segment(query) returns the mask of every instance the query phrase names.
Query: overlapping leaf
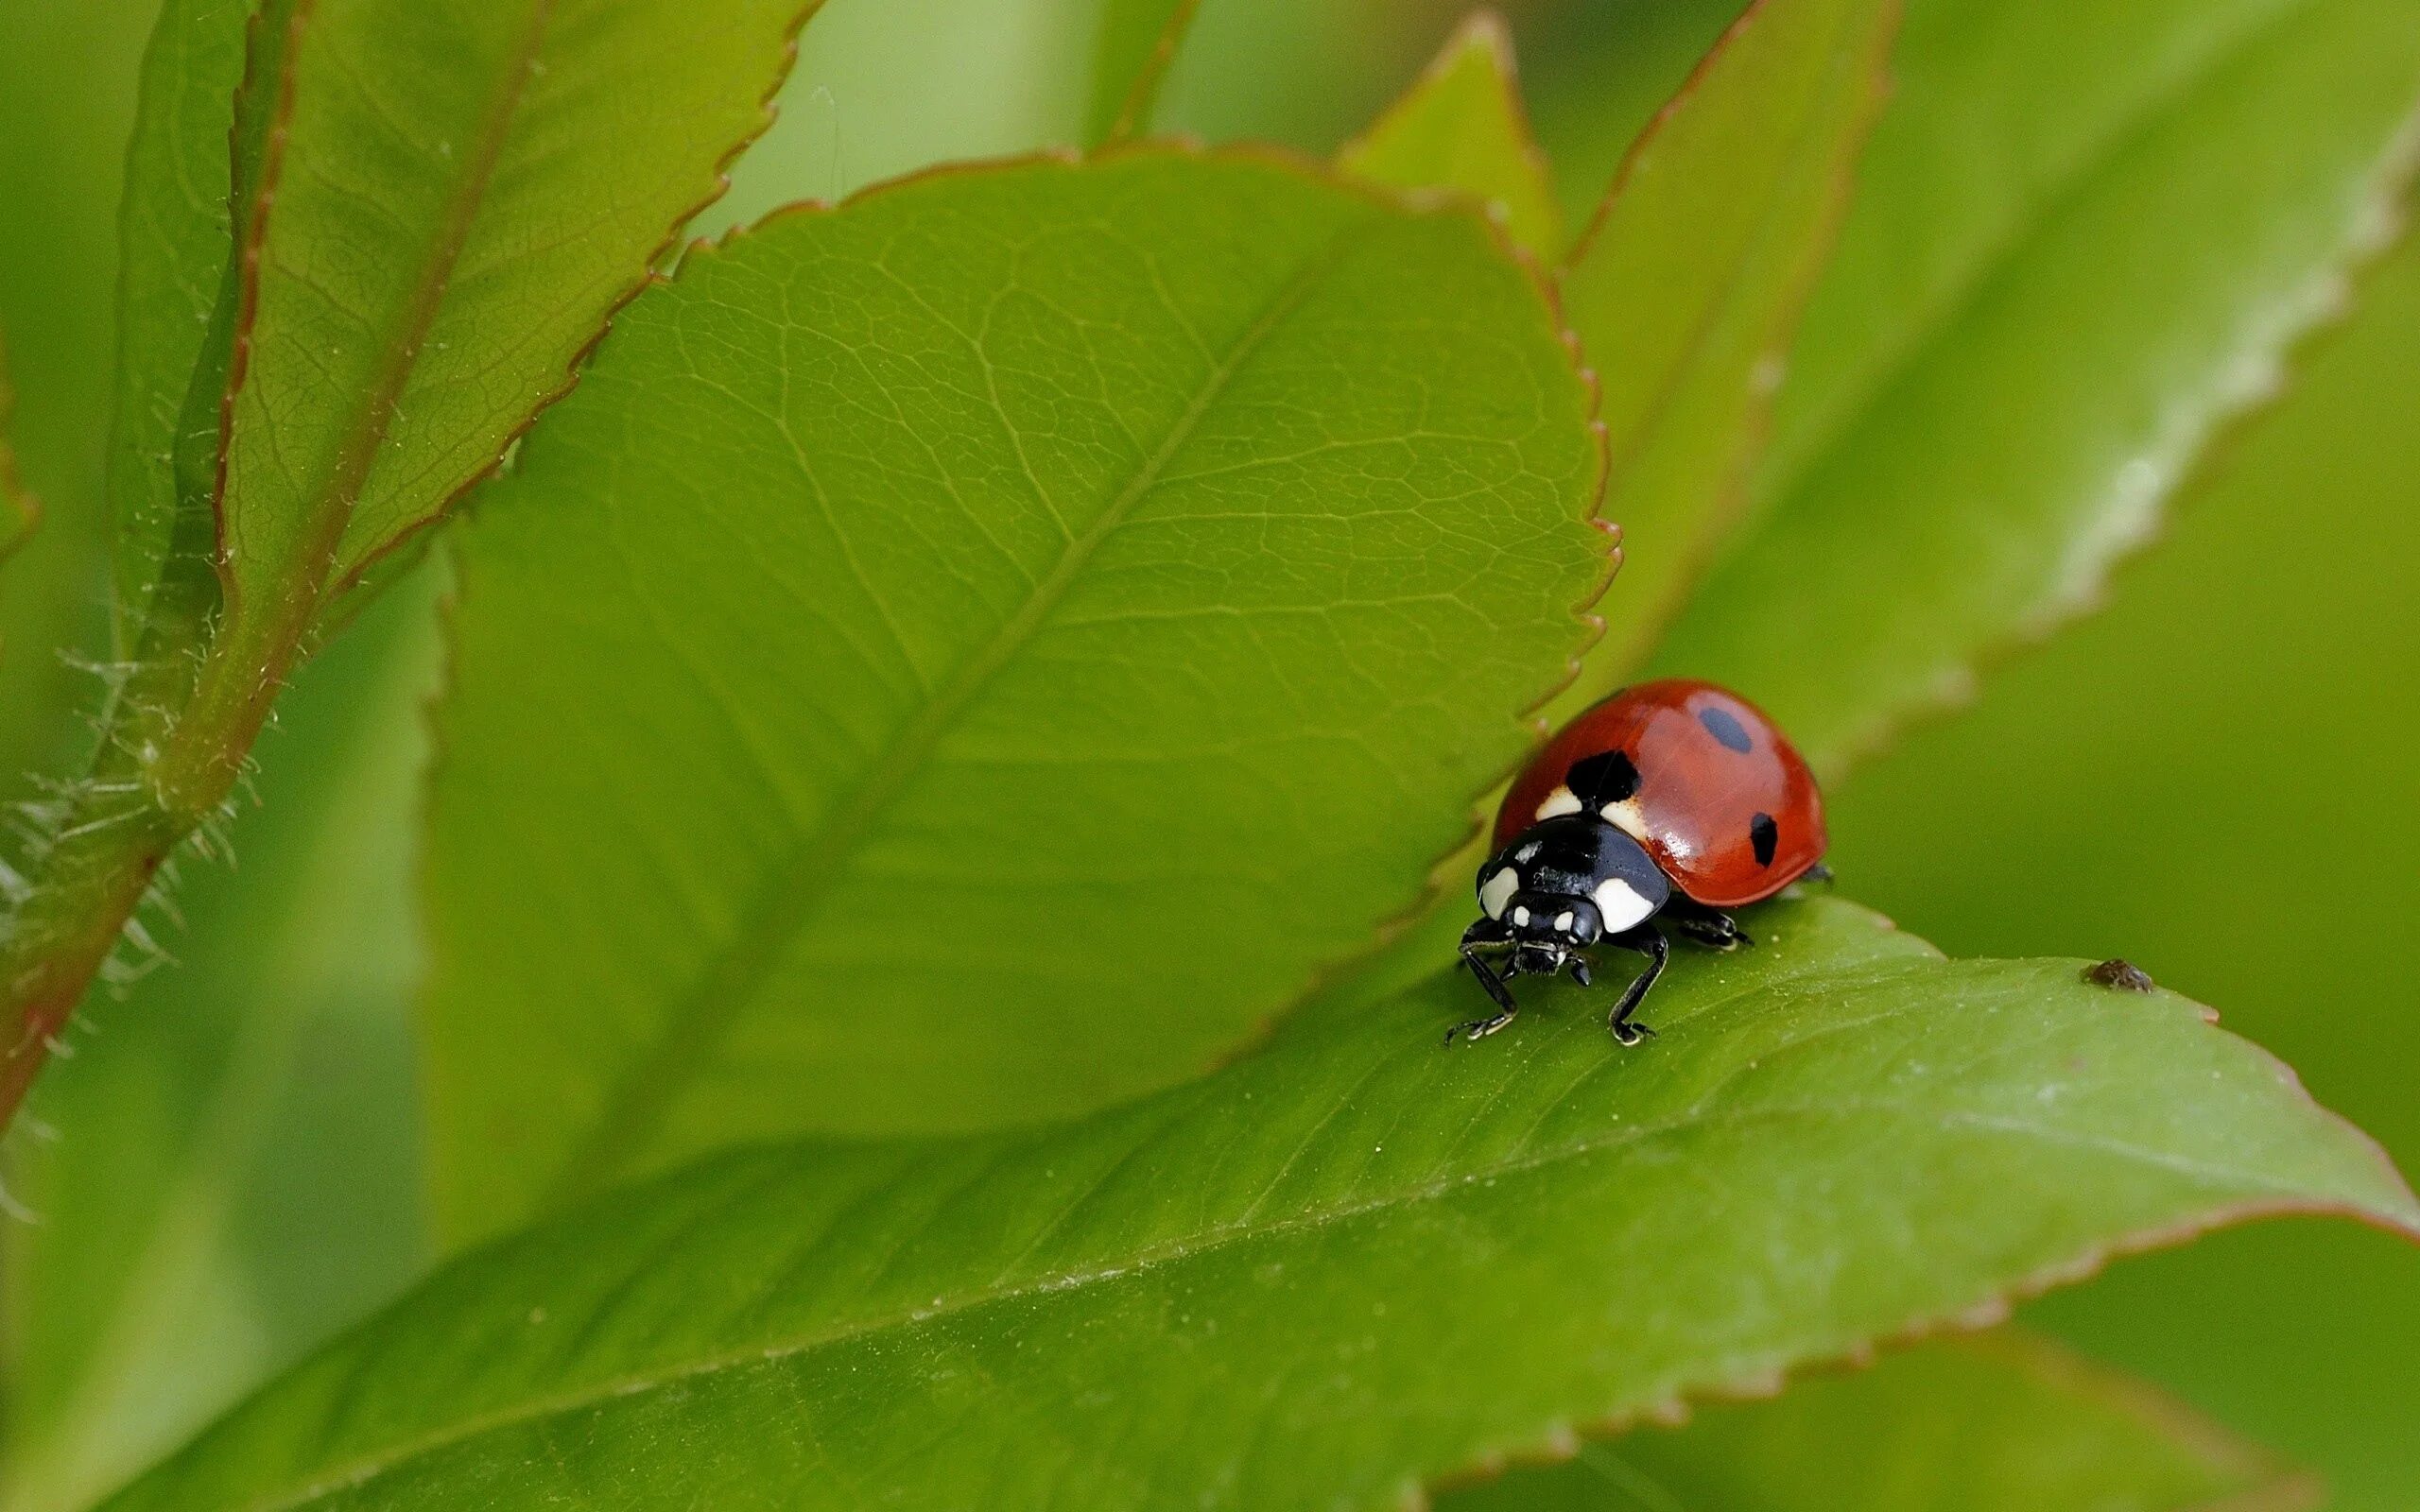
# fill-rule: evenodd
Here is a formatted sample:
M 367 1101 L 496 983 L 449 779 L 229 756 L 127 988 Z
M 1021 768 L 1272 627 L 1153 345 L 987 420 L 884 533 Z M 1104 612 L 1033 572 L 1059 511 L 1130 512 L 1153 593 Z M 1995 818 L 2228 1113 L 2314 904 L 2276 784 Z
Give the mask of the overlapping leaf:
M 1754 955 L 1685 957 L 1651 1004 L 1661 1039 L 1627 1052 L 1603 1032 L 1599 994 L 1548 989 L 1497 1040 L 1443 1049 L 1439 1031 L 1480 1001 L 1466 978 L 1443 975 L 1386 1004 L 1299 1019 L 1267 1049 L 1205 1080 L 1057 1129 L 952 1141 L 778 1146 L 718 1157 L 462 1260 L 379 1321 L 303 1366 L 129 1493 L 113 1511 L 548 1505 L 610 1499 L 620 1508 L 909 1505 L 1382 1507 L 1431 1477 L 1913 1330 L 1992 1314 L 2007 1295 L 2082 1272 L 2111 1250 L 2265 1211 L 2336 1209 L 2410 1229 L 2420 1211 L 2371 1144 L 2309 1103 L 2283 1068 L 2179 999 L 2089 987 L 2074 962 L 1950 962 L 1848 904 L 1816 901 L 1763 910 Z
M 1780 358 L 1806 287 L 1821 268 L 1878 92 L 1896 9 L 1890 0 L 1763 0 L 1732 30 L 1634 148 L 1563 275 L 1562 298 L 1604 387 L 1613 462 L 1606 512 L 1623 531 L 1626 564 L 1619 588 L 1603 604 L 1610 632 L 1586 657 L 1580 676 L 1548 708 L 1559 718 L 1616 689 L 1692 582 L 1695 566 L 1733 524 Z M 1382 995 L 1426 972 L 1463 926 L 1451 903 L 1427 913 L 1395 947 L 1357 968 L 1364 991 Z M 1480 855 L 1474 844 L 1442 868 L 1453 898 Z M 1495 154 L 1489 168 L 1497 198 L 1519 193 L 1502 176 L 1514 161 Z
M 714 7 L 475 0 L 402 7 L 372 0 L 319 0 L 302 12 L 275 78 L 253 77 L 246 97 L 274 94 L 275 118 L 258 185 L 275 198 L 245 209 L 248 219 L 219 498 L 225 566 L 241 615 L 276 617 L 346 582 L 487 471 L 534 410 L 566 385 L 571 365 L 684 217 L 719 189 L 719 164 L 760 128 L 807 0 L 725 0 Z
M 1080 142 L 1095 18 L 1063 0 L 881 0 L 878 4 L 844 3 L 822 9 L 800 35 L 797 60 L 776 100 L 776 120 L 731 168 L 731 191 L 690 225 L 694 234 L 715 237 L 803 199 L 838 200 L 866 186 L 942 164 L 1028 154 Z
M 1444 834 L 1385 852 L 1410 815 L 1446 816 L 1516 741 L 1504 719 L 1573 635 L 1551 587 L 1580 574 L 1578 415 L 1539 313 L 1475 242 L 1267 168 L 1228 242 L 1150 194 L 1057 203 L 1040 228 L 942 180 L 759 234 L 642 308 L 594 405 L 577 406 L 474 541 L 460 731 L 434 887 L 456 954 L 438 1033 L 455 1220 L 471 1230 L 621 1173 L 751 1132 L 985 1122 L 1171 1075 L 1361 934 Z M 1357 990 L 1368 1022 L 1331 1010 L 1211 1083 L 1056 1134 L 744 1156 L 478 1259 L 280 1389 L 130 1500 L 134 1505 L 850 1504 L 887 1492 L 918 1503 L 1199 1502 L 1375 1504 L 1435 1473 L 1979 1308 L 2106 1247 L 2248 1211 L 2337 1205 L 2410 1226 L 2401 1188 L 2263 1061 L 2182 1009 L 2083 988 L 2069 965 L 1945 966 L 1834 904 L 1775 914 L 1760 956 L 1688 966 L 1655 1001 L 1667 1041 L 1623 1058 L 1560 995 L 1487 1054 L 1441 1060 L 1431 1042 L 1465 987 Z M 1736 472 L 1769 361 L 1797 286 L 1755 273 L 1667 388 L 1696 393 L 1641 476 L 1719 531 L 1724 494 L 1671 483 Z M 1758 86 L 1838 128 L 1872 73 L 1809 74 L 1815 56 L 1873 59 L 1870 9 L 1817 44 L 1822 0 L 1769 0 L 1756 26 L 1806 25 Z M 1785 1423 L 1855 1410 L 1818 1392 L 1714 1456 L 1733 1488 L 1766 1464 L 1806 1473 Z M 1317 234 L 1358 215 L 1386 248 L 1318 271 Z M 1823 238 L 1812 221 L 1751 247 L 1803 276 Z M 1786 148 L 1837 168 L 1855 144 L 1813 129 Z M 1682 1256 L 1663 1295 L 1629 1286 L 1643 1253 Z M 1139 349 L 1137 330 L 1189 338 L 1201 370 Z M 918 194 L 948 213 L 884 221 L 869 208 Z M 1148 1043 L 1207 1004 L 1216 1021 L 1187 1044 Z M 1441 266 L 1478 292 L 1440 323 Z M 1003 687 L 1047 717 L 987 720 Z M 1508 571 L 1543 617 L 1501 613 Z M 1345 285 L 1392 255 L 1421 274 Z M 1018 170 L 1099 183 L 1125 166 Z M 1296 286 L 1246 312 L 1292 255 Z M 1505 403 L 1512 370 L 1552 403 Z M 1971 1490 L 2035 1494 L 2014 1474 Z
M 9 1116 L 167 856 L 226 802 L 286 677 L 327 627 L 330 598 L 496 463 L 516 429 L 569 382 L 569 369 L 685 216 L 720 188 L 719 164 L 761 125 L 801 13 L 791 0 L 721 0 L 713 8 L 608 4 L 394 6 L 383 0 L 269 0 L 243 29 L 244 81 L 229 106 L 230 255 L 173 421 L 164 418 L 166 373 L 188 353 L 128 353 L 130 441 L 167 429 L 164 451 L 120 453 L 170 477 L 132 491 L 127 560 L 154 581 L 130 664 L 111 698 L 87 782 L 71 785 L 36 842 L 29 884 L 12 893 L 1 951 L 11 1027 L 0 1110 Z M 149 79 L 159 127 L 132 178 L 147 195 L 190 167 L 196 187 L 155 249 L 167 266 L 129 281 L 130 340 L 190 300 L 211 182 L 189 136 L 234 23 L 222 9 L 179 5 L 168 13 Z
M 1201 0 L 1101 0 L 1083 136 L 1086 145 L 1095 146 L 1137 133 L 1148 128 L 1153 99 Z
M 2308 1512 L 2321 1502 L 2321 1486 L 2173 1402 L 2021 1333 L 2002 1332 L 1893 1355 L 1869 1370 L 1796 1381 L 1780 1400 L 1713 1407 L 1676 1432 L 1640 1431 L 1616 1442 L 1584 1444 L 1567 1463 L 1526 1470 L 1439 1499 L 1439 1512 L 1634 1512 L 1750 1507 L 1774 1512 L 2038 1512 L 2050 1508 L 2137 1512 Z
M 117 526 L 113 540 L 118 634 L 122 648 L 132 649 L 182 518 L 193 540 L 183 544 L 206 573 L 215 533 L 208 498 L 215 489 L 219 411 L 233 338 L 235 270 L 232 248 L 232 103 L 245 76 L 251 0 L 165 0 L 147 51 L 118 226 L 120 271 L 116 318 L 119 352 L 106 482 Z M 256 154 L 259 132 L 247 138 L 248 156 Z
M 1492 207 L 1515 243 L 1543 259 L 1558 256 L 1563 239 L 1550 168 L 1530 134 L 1515 79 L 1511 39 L 1499 16 L 1485 10 L 1475 12 L 1449 39 L 1426 75 L 1364 133 L 1339 152 L 1339 165 L 1357 176 L 1407 188 L 1443 187 L 1470 194 Z
M 1518 8 L 1519 31 L 1525 46 L 1524 93 L 1537 136 L 1555 167 L 1560 207 L 1568 225 L 1587 226 L 1633 146 L 1746 10 L 1744 0 L 1661 0 L 1654 6 L 1626 9 L 1613 27 L 1585 12 Z
M 569 364 L 688 211 L 717 190 L 718 163 L 760 126 L 803 5 L 425 7 L 347 0 L 265 5 L 170 0 L 147 54 L 123 222 L 122 355 L 110 481 L 118 505 L 121 637 L 133 647 L 162 578 L 216 596 L 222 528 L 238 577 L 266 538 L 350 521 L 365 557 L 493 461 L 503 438 L 567 380 Z M 398 1047 L 355 1053 L 312 1086 L 373 1085 L 386 1098 L 319 1122 L 292 1110 L 311 1037 L 394 1035 L 403 986 L 388 951 L 411 921 L 396 909 L 391 869 L 363 901 L 346 866 L 400 866 L 375 840 L 397 836 L 409 739 L 384 724 L 374 751 L 338 749 L 302 779 L 273 767 L 262 789 L 294 813 L 244 826 L 252 863 L 240 882 L 214 877 L 184 902 L 189 916 L 221 934 L 187 950 L 188 973 L 155 978 L 127 1012 L 166 1015 L 120 1031 L 50 1112 L 71 1152 L 16 1173 L 28 1195 L 73 1211 L 12 1251 L 19 1375 L 10 1395 L 21 1445 L 10 1494 L 36 1502 L 91 1490 L 399 1277 L 413 1225 L 407 1210 L 352 1224 L 345 1256 L 294 1241 L 314 1213 L 331 1218 L 327 1141 L 281 1150 L 291 1122 L 354 1134 L 342 1150 L 397 1161 L 410 1136 Z M 263 502 L 248 472 L 221 488 L 221 402 L 238 370 L 256 407 L 233 427 L 238 448 L 310 470 L 315 494 Z M 285 560 L 252 575 L 237 610 L 315 603 L 325 566 Z M 142 673 L 172 683 L 197 658 L 204 615 L 148 626 Z M 251 1245 L 328 1257 L 331 1276 L 281 1275 L 255 1299 L 232 1269 L 268 1264 Z M 342 1177 L 347 1194 L 386 1194 L 368 1166 Z M 244 670 L 274 683 L 289 641 Z M 240 203 L 247 246 L 235 249 L 230 207 Z M 353 514 L 361 500 L 394 516 L 385 524 Z M 248 731 L 219 732 L 239 757 Z
M 1911 711 L 1964 689 L 1977 655 L 2088 606 L 2109 560 L 2153 529 L 2161 503 L 2224 420 L 2273 388 L 2286 346 L 2338 300 L 2345 268 L 2377 241 L 2411 158 L 2420 83 L 2420 11 L 2397 0 L 2140 0 L 2077 12 L 1969 0 L 1930 0 L 1915 9 L 1894 64 L 1899 92 L 1875 136 L 1838 261 L 1811 306 L 1762 493 L 1765 521 L 1718 570 L 1655 654 L 1658 666 L 1733 681 L 1782 717 L 1822 769 L 1836 772 Z
M 1823 265 L 1847 198 L 1850 175 L 1883 92 L 1883 66 L 1895 29 L 1896 0 L 1763 0 L 1749 10 L 1632 151 L 1592 226 L 1570 256 L 1561 283 L 1565 308 L 1602 385 L 1613 463 L 1606 513 L 1622 526 L 1630 566 L 1620 594 L 1608 604 L 1609 634 L 1556 710 L 1567 715 L 1625 681 L 1734 522 L 1801 305 Z
M 1414 899 L 1423 866 L 1465 833 L 1471 800 L 1530 738 L 1517 716 L 1566 674 L 1609 561 L 1592 513 L 1600 460 L 1582 384 L 1539 289 L 1469 212 L 1420 212 L 1270 160 L 1148 150 L 1080 166 L 1047 162 L 908 180 L 833 211 L 777 217 L 642 301 L 470 532 L 429 869 L 438 954 L 431 1016 L 442 1191 L 458 1231 L 726 1141 L 804 1130 L 959 1127 L 1072 1110 L 1199 1071 Z

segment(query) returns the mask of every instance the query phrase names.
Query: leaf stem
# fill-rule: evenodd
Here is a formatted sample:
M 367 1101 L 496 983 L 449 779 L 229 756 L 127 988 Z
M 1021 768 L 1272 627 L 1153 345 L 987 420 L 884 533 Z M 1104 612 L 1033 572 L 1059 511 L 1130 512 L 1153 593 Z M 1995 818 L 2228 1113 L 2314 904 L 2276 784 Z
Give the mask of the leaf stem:
M 169 856 L 228 805 L 279 689 L 299 656 L 319 595 L 297 593 L 268 616 L 229 615 L 198 664 L 174 651 L 140 661 L 108 700 L 90 773 L 52 806 L 29 856 L 34 871 L 12 914 L 0 923 L 0 1014 L 16 1025 L 0 1064 L 0 1131 L 9 1125 L 95 977 L 102 972 Z

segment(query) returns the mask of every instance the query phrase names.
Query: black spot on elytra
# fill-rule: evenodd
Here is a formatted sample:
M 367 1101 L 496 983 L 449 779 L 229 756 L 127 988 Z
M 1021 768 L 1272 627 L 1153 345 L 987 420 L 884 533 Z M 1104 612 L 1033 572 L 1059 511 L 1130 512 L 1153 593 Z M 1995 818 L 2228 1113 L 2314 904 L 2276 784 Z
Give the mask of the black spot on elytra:
M 1623 751 L 1613 750 L 1584 758 L 1571 766 L 1564 781 L 1584 810 L 1592 813 L 1604 805 L 1627 800 L 1637 792 L 1641 778 L 1632 759 Z
M 1750 837 L 1755 860 L 1760 867 L 1771 865 L 1776 850 L 1778 838 L 1778 828 L 1773 816 L 1759 811 L 1753 816 L 1750 826 Z
M 1699 710 L 1698 716 L 1701 723 L 1717 741 L 1734 752 L 1748 753 L 1753 749 L 1753 742 L 1748 732 L 1729 711 L 1715 705 L 1707 705 Z

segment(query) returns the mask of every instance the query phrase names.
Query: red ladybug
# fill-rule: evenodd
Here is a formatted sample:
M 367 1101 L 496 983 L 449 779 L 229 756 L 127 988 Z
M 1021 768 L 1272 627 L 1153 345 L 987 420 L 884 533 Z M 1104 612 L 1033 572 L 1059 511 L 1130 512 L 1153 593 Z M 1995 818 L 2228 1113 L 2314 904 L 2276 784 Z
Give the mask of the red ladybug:
M 1477 886 L 1483 916 L 1462 936 L 1461 954 L 1497 1006 L 1496 1014 L 1449 1032 L 1478 1039 L 1505 1026 L 1517 1009 L 1505 980 L 1526 973 L 1552 975 L 1566 969 L 1582 987 L 1591 979 L 1583 950 L 1601 942 L 1642 953 L 1649 962 L 1610 1013 L 1609 1028 L 1625 1046 L 1652 1033 L 1630 1018 L 1665 966 L 1668 949 L 1658 918 L 1696 943 L 1725 950 L 1752 942 L 1725 910 L 1764 901 L 1804 876 L 1827 875 L 1819 865 L 1827 844 L 1820 794 L 1805 760 L 1763 712 L 1732 693 L 1701 680 L 1667 679 L 1627 688 L 1581 714 L 1554 737 L 1516 780 L 1498 813 L 1493 854 L 1478 872 Z M 1502 954 L 1492 967 L 1481 952 Z

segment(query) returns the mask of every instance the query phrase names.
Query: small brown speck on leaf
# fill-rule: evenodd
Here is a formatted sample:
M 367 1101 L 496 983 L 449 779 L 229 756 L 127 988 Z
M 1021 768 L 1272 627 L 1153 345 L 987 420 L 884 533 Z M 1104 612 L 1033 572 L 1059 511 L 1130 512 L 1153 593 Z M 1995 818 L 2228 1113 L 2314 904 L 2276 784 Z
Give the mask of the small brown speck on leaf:
M 2083 980 L 2089 984 L 2112 989 L 2142 993 L 2152 992 L 2156 985 L 2147 973 L 2123 958 L 2111 958 L 2085 969 L 2082 974 Z

